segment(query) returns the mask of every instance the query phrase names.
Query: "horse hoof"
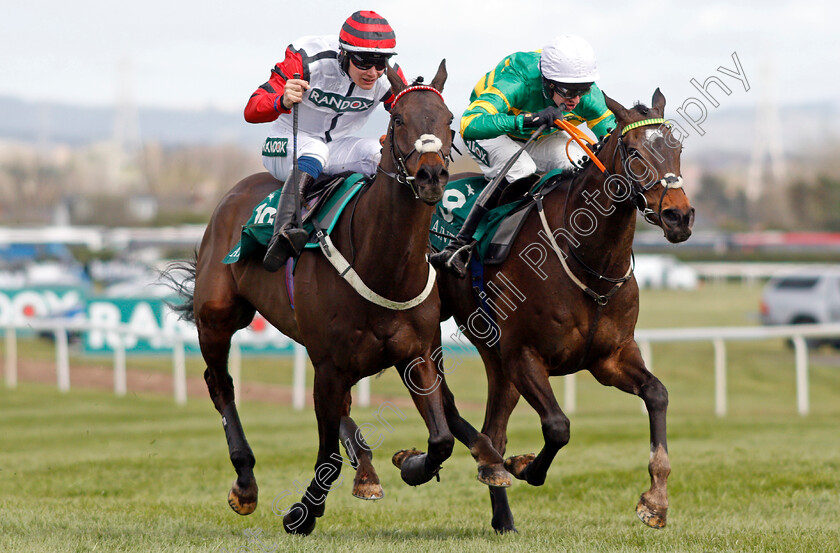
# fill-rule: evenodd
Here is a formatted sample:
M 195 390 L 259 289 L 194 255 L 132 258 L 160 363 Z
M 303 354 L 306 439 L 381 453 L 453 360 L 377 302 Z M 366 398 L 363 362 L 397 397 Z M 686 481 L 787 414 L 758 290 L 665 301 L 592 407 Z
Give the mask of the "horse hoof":
M 643 523 L 652 528 L 659 529 L 663 528 L 666 524 L 667 512 L 667 507 L 656 506 L 648 501 L 643 494 L 640 499 L 636 507 L 636 514 Z
M 502 488 L 506 488 L 511 486 L 511 475 L 505 470 L 501 464 L 494 464 L 492 465 L 479 466 L 478 471 L 477 480 L 491 487 Z
M 283 526 L 285 531 L 290 534 L 303 535 L 305 536 L 311 534 L 316 524 L 316 517 L 308 512 L 306 506 L 299 502 L 292 505 L 287 513 L 283 516 Z
M 526 480 L 525 470 L 536 457 L 534 453 L 528 454 L 509 457 L 504 463 L 504 468 L 512 475 L 516 478 L 522 480 Z
M 371 481 L 366 478 L 357 478 L 353 485 L 352 494 L 354 497 L 365 500 L 381 500 L 384 496 L 384 492 L 380 484 L 381 483 Z
M 496 534 L 502 535 L 511 533 L 514 534 L 518 533 L 518 531 L 512 523 L 509 525 L 503 525 L 497 526 L 493 525 L 494 530 Z
M 248 515 L 254 512 L 257 506 L 258 496 L 258 488 L 256 482 L 252 480 L 251 484 L 244 490 L 235 481 L 229 493 L 228 502 L 233 511 L 240 515 Z
M 427 469 L 427 463 L 428 459 L 426 453 L 415 449 L 410 450 L 401 450 L 394 454 L 392 461 L 395 466 L 400 469 L 402 481 L 411 486 L 417 486 L 428 482 L 433 478 L 437 477 L 439 482 L 439 468 L 431 473 Z
M 413 448 L 409 450 L 404 449 L 395 453 L 392 458 L 392 463 L 400 470 L 405 460 L 412 456 L 421 455 L 425 452 Z

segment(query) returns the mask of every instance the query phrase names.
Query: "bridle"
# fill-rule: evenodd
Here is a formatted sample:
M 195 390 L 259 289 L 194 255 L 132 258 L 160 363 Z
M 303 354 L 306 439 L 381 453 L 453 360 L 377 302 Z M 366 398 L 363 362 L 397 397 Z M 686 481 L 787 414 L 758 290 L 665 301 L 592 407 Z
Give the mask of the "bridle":
M 629 171 L 629 161 L 633 156 L 622 139 L 629 131 L 640 127 L 654 125 L 663 125 L 670 128 L 668 121 L 663 118 L 649 118 L 629 124 L 624 127 L 618 137 L 618 143 L 613 155 L 615 159 L 616 152 L 620 157 L 621 166 L 625 168 L 623 177 L 631 181 L 630 198 L 648 223 L 657 226 L 661 225 L 661 215 L 664 198 L 668 190 L 682 188 L 683 184 L 683 178 L 672 173 L 666 173 L 663 178 L 646 184 L 641 183 L 632 171 Z M 662 184 L 663 189 L 656 211 L 650 208 L 645 194 L 658 184 Z
M 627 161 L 632 157 L 622 137 L 629 131 L 643 126 L 667 124 L 664 118 L 651 118 L 635 122 L 625 126 L 617 137 L 617 144 L 613 154 L 613 170 L 615 170 L 615 155 L 620 155 L 622 166 L 629 175 L 617 175 L 630 181 L 630 192 L 628 196 L 650 224 L 657 225 L 657 221 L 661 221 L 662 203 L 665 195 L 669 189 L 682 187 L 683 179 L 671 173 L 665 174 L 663 178 L 643 185 L 629 169 Z M 599 307 L 597 316 L 600 316 L 600 310 L 609 300 L 633 275 L 634 265 L 632 258 L 627 271 L 621 278 L 611 278 L 601 274 L 587 265 L 580 257 L 570 242 L 569 252 L 586 272 L 594 276 L 600 281 L 612 282 L 613 286 L 606 294 L 599 294 L 574 275 L 567 263 L 559 246 L 556 242 L 548 224 L 542 205 L 543 194 L 539 192 L 533 196 L 537 204 L 537 210 L 548 239 L 564 270 L 569 277 L 580 289 L 594 300 Z M 594 153 L 584 143 L 590 141 L 576 127 L 567 124 L 560 127 L 571 135 L 569 143 L 573 140 L 577 142 L 589 156 L 589 160 L 604 174 L 607 179 L 617 173 L 610 173 L 595 154 L 606 145 L 610 135 L 602 140 Z M 649 208 L 644 194 L 657 184 L 662 184 L 663 192 L 660 198 L 658 212 Z M 568 186 L 563 212 L 563 218 L 565 221 L 572 187 Z
M 422 135 L 415 141 L 414 148 L 406 157 L 397 146 L 394 138 L 395 128 L 395 116 L 391 116 L 387 133 L 387 139 L 390 145 L 390 154 L 396 168 L 396 173 L 391 173 L 383 169 L 381 164 L 377 167 L 378 171 L 406 186 L 410 189 L 416 199 L 420 198 L 415 176 L 411 175 L 407 168 L 407 162 L 414 154 L 435 153 L 439 156 L 444 166 L 448 168 L 451 158 L 451 154 L 442 154 L 442 141 L 436 136 L 426 134 Z M 443 100 L 442 93 L 433 87 L 425 85 L 414 85 L 404 89 L 397 94 L 391 106 L 392 111 L 399 100 L 408 93 L 416 91 L 430 91 L 435 93 Z

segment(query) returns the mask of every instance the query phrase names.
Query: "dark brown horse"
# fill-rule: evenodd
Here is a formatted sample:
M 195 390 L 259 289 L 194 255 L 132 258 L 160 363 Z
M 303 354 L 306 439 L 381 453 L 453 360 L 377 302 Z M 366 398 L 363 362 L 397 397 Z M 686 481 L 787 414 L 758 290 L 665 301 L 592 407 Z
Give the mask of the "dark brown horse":
M 426 258 L 428 229 L 434 207 L 448 180 L 447 162 L 450 154 L 452 116 L 440 94 L 447 76 L 443 61 L 430 86 L 408 86 L 389 68 L 388 75 L 395 97 L 378 176 L 358 201 L 353 216 L 343 215 L 331 234 L 333 247 L 353 260 L 352 268 L 368 289 L 393 302 L 405 302 L 431 292 L 414 307 L 402 309 L 386 308 L 360 296 L 338 273 L 320 250 L 307 250 L 298 261 L 294 278 L 294 310 L 284 284 L 285 272 L 266 273 L 258 257 L 245 258 L 229 266 L 221 261 L 239 239 L 241 229 L 257 204 L 279 185 L 267 172 L 251 176 L 238 183 L 220 202 L 208 225 L 196 259 L 194 292 L 180 311 L 194 318 L 206 367 L 205 378 L 212 401 L 222 416 L 230 457 L 238 476 L 228 496 L 229 505 L 239 514 L 250 514 L 257 506 L 258 489 L 253 471 L 255 460 L 238 417 L 228 363 L 232 335 L 249 324 L 257 310 L 285 335 L 305 345 L 315 369 L 314 400 L 320 438 L 314 477 L 302 499 L 285 512 L 284 527 L 288 532 L 309 534 L 323 513 L 327 491 L 340 472 L 339 439 L 358 464 L 353 494 L 370 500 L 383 497 L 371 460 L 371 453 L 350 416 L 350 389 L 357 381 L 394 365 L 399 370 L 429 430 L 428 454 L 417 455 L 403 466 L 403 478 L 414 485 L 431 479 L 451 453 L 454 433 L 473 447 L 475 456 L 489 483 L 498 484 L 497 477 L 508 477 L 488 438 L 472 429 L 458 415 L 448 389 L 439 387 L 433 345 L 440 342 L 439 299 Z
M 545 223 L 536 210 L 531 213 L 504 264 L 486 267 L 487 296 L 485 308 L 498 324 L 498 344 L 487 343 L 487 327 L 469 319 L 480 308 L 472 293 L 471 281 L 446 274 L 438 275 L 444 319 L 453 314 L 479 352 L 486 367 L 489 389 L 483 431 L 502 455 L 506 449 L 508 419 L 521 394 L 540 416 L 545 444 L 539 454 L 509 457 L 504 466 L 517 478 L 540 486 L 555 455 L 570 440 L 569 421 L 555 399 L 548 377 L 588 370 L 600 383 L 642 397 L 649 413 L 651 452 L 649 467 L 651 485 L 638 502 L 637 514 L 648 526 L 663 527 L 668 506 L 666 483 L 670 470 L 666 439 L 667 390 L 646 368 L 633 336 L 639 308 L 638 286 L 629 273 L 637 207 L 651 223 L 661 226 L 669 242 L 682 242 L 690 236 L 695 213 L 681 187 L 680 166 L 681 146 L 662 121 L 666 98 L 656 89 L 652 109 L 640 105 L 628 110 L 609 98 L 606 103 L 616 116 L 618 125 L 597 154 L 610 176 L 609 178 L 591 162 L 573 178 L 541 199 Z M 505 489 L 492 488 L 493 527 L 500 532 L 515 530 Z

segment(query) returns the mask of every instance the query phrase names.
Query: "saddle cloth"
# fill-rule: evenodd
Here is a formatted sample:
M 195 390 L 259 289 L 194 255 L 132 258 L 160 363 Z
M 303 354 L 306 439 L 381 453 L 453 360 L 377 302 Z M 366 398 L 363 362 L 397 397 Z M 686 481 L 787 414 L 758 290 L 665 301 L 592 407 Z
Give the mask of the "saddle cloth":
M 319 195 L 307 200 L 303 214 L 304 228 L 309 232 L 310 238 L 305 248 L 319 247 L 315 232 L 314 218 L 318 223 L 318 227 L 328 234 L 332 231 L 345 207 L 367 182 L 363 174 L 353 173 L 333 176 L 323 185 L 317 183 L 316 188 L 322 191 Z M 274 224 L 274 217 L 279 203 L 280 189 L 270 194 L 256 206 L 251 217 L 242 228 L 240 240 L 222 261 L 226 264 L 231 264 L 257 251 L 263 252 L 273 234 Z
M 532 198 L 525 195 L 514 201 L 498 206 L 487 213 L 478 225 L 473 237 L 477 242 L 474 252 L 484 264 L 493 265 L 502 263 L 507 257 L 511 246 L 530 212 L 536 205 Z M 442 199 L 437 206 L 432 218 L 430 240 L 432 247 L 440 252 L 458 232 L 479 195 L 488 182 L 482 175 L 449 182 Z M 560 175 L 561 170 L 554 170 L 543 176 L 531 189 L 532 193 L 546 185 Z

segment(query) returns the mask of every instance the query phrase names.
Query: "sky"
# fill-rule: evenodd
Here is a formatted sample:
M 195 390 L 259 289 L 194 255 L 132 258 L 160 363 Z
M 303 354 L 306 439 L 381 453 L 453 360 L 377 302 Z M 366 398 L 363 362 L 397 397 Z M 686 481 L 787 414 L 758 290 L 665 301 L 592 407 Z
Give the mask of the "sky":
M 388 19 L 397 34 L 398 61 L 408 77 L 423 75 L 430 81 L 441 59 L 446 58 L 449 76 L 443 95 L 454 113 L 463 112 L 474 84 L 509 52 L 539 49 L 560 33 L 580 34 L 594 46 L 601 75 L 598 86 L 626 106 L 638 100 L 648 103 L 656 86 L 660 86 L 672 110 L 684 105 L 698 119 L 701 115 L 688 99 L 701 97 L 690 81 L 702 83 L 714 74 L 731 88 L 728 97 L 714 85 L 709 87 L 720 106 L 705 105 L 710 119 L 718 109 L 758 104 L 763 98 L 784 105 L 837 100 L 840 90 L 840 41 L 836 28 L 840 8 L 832 2 L 752 1 L 667 2 L 658 0 L 583 2 L 528 0 L 446 1 L 442 0 L 349 2 L 329 0 L 222 2 L 211 0 L 145 0 L 141 2 L 31 0 L 4 4 L 0 19 L 0 94 L 31 100 L 99 106 L 114 105 L 119 97 L 138 106 L 241 111 L 252 91 L 268 79 L 271 67 L 282 58 L 286 45 L 302 35 L 337 34 L 345 18 L 358 9 L 373 9 Z M 747 84 L 721 73 L 720 66 L 736 72 L 736 55 Z

